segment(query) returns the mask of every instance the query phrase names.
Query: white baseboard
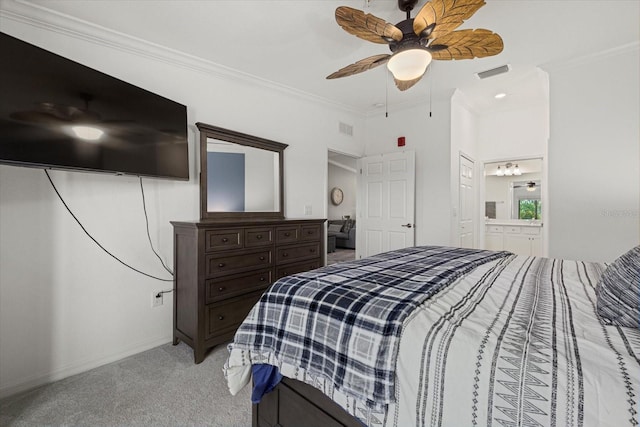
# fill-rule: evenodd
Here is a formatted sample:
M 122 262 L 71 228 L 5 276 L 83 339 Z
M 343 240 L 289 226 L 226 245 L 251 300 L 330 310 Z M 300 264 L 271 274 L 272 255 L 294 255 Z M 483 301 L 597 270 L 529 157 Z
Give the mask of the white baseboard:
M 9 384 L 4 384 L 0 386 L 0 399 L 59 380 L 111 363 L 139 353 L 168 343 L 172 341 L 172 336 L 165 336 L 144 342 L 116 353 L 95 359 L 82 361 L 47 373 L 39 373 L 19 380 Z

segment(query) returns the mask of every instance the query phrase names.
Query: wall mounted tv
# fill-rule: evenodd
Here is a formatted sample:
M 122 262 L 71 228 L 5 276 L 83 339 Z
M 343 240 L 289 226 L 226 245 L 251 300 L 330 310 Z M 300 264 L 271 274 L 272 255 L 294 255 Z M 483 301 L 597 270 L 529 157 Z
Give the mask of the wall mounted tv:
M 25 166 L 114 173 L 188 180 L 189 176 L 186 107 L 173 101 L 0 32 L 0 153 L 0 163 Z

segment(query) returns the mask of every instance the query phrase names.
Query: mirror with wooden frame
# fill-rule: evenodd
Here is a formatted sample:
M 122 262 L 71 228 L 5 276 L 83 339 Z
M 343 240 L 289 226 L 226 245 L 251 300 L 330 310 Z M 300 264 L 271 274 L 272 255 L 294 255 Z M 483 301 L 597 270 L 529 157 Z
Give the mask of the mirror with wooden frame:
M 198 122 L 196 125 L 200 132 L 200 199 L 201 219 L 246 219 L 250 218 L 273 219 L 284 219 L 284 202 L 283 177 L 285 144 L 246 134 Z

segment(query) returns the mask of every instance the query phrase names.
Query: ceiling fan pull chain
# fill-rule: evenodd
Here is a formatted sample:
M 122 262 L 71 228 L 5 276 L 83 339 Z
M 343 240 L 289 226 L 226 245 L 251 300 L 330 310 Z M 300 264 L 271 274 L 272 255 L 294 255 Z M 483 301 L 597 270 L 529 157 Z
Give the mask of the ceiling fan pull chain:
M 388 118 L 388 86 L 389 76 L 389 72 L 385 70 L 385 117 Z
M 429 117 L 432 117 L 432 101 L 433 81 L 433 76 L 432 78 L 433 73 L 431 68 L 434 65 L 430 65 L 432 66 L 428 69 L 429 77 L 428 75 L 429 81 Z

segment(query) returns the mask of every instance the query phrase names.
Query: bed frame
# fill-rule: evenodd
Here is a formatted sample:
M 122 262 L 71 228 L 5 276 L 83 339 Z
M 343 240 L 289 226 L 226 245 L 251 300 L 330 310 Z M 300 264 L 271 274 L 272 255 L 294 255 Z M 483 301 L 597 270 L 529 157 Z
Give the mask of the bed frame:
M 252 427 L 291 427 L 304 425 L 306 427 L 363 427 L 363 424 L 318 390 L 302 382 L 285 377 L 272 392 L 265 394 L 259 404 L 253 405 L 252 418 Z

